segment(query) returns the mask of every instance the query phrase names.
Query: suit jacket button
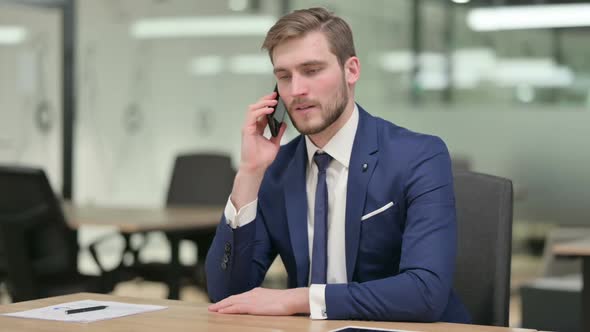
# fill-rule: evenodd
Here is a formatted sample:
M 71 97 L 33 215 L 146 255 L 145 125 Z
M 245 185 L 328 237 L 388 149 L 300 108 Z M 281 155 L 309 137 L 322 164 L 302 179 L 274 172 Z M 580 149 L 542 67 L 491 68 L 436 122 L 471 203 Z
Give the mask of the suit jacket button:
M 227 263 L 229 260 L 229 256 L 228 255 L 224 255 L 223 258 L 223 263 Z
M 225 252 L 228 253 L 231 251 L 231 244 L 228 242 L 226 242 L 225 247 Z
M 226 270 L 227 268 L 227 264 L 224 262 L 222 262 L 221 265 L 222 270 Z

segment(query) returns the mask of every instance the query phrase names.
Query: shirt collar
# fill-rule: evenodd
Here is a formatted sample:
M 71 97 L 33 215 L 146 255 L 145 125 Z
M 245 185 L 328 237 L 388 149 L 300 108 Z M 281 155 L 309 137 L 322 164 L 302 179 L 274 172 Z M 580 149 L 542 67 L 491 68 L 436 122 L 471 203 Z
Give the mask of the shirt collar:
M 310 167 L 315 153 L 319 150 L 329 154 L 336 161 L 348 168 L 355 136 L 359 120 L 358 108 L 355 102 L 353 112 L 351 116 L 345 124 L 328 142 L 323 149 L 319 149 L 311 140 L 308 136 L 305 136 L 308 159 L 308 167 Z

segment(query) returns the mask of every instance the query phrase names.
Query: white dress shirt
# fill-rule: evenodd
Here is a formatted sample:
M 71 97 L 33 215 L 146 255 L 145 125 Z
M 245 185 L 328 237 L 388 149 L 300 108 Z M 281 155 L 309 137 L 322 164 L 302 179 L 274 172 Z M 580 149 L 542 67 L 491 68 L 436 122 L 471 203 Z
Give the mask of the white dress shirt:
M 347 283 L 347 278 L 345 248 L 345 221 L 347 184 L 350 158 L 359 118 L 358 110 L 356 103 L 353 112 L 349 120 L 344 125 L 321 150 L 306 136 L 305 136 L 308 159 L 306 178 L 306 185 L 308 206 L 307 223 L 310 267 L 313 254 L 314 215 L 315 201 L 315 193 L 317 182 L 318 169 L 313 160 L 313 155 L 319 150 L 328 153 L 333 159 L 327 169 L 326 179 L 328 191 L 328 241 L 327 246 L 328 254 L 327 283 Z M 247 204 L 237 212 L 229 198 L 225 210 L 225 217 L 231 227 L 235 229 L 246 225 L 255 219 L 257 210 L 257 200 Z M 325 294 L 325 285 L 313 284 L 310 288 L 309 298 L 311 319 L 327 319 L 326 313 Z

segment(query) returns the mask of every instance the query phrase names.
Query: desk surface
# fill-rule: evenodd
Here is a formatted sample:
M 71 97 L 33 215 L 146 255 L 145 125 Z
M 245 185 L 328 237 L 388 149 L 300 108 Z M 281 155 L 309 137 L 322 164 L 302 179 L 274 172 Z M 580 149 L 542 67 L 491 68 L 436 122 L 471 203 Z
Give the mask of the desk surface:
M 553 246 L 552 250 L 554 254 L 562 256 L 590 256 L 590 238 L 586 238 L 586 239 L 569 242 L 560 243 Z
M 208 312 L 207 305 L 180 301 L 152 299 L 144 299 L 96 294 L 81 293 L 12 304 L 0 306 L 0 313 L 14 312 L 47 306 L 77 300 L 90 299 L 145 304 L 155 304 L 168 306 L 168 309 L 109 320 L 95 322 L 86 324 L 26 319 L 0 316 L 0 325 L 3 330 L 14 332 L 28 331 L 61 332 L 91 332 L 98 331 L 121 332 L 138 331 L 145 332 L 206 331 L 272 332 L 311 331 L 316 332 L 329 331 L 333 329 L 350 325 L 397 329 L 412 331 L 453 332 L 505 332 L 528 331 L 532 330 L 469 325 L 441 323 L 428 324 L 412 323 L 341 321 L 312 320 L 307 317 L 275 317 L 236 315 L 225 315 Z
M 81 206 L 65 203 L 63 206 L 66 218 L 71 226 L 76 228 L 83 225 L 106 225 L 118 227 L 121 232 L 126 233 L 130 233 L 146 231 L 170 231 L 187 229 L 196 230 L 203 228 L 208 228 L 215 227 L 219 222 L 223 212 L 223 206 L 181 207 L 151 208 L 99 207 L 101 206 Z

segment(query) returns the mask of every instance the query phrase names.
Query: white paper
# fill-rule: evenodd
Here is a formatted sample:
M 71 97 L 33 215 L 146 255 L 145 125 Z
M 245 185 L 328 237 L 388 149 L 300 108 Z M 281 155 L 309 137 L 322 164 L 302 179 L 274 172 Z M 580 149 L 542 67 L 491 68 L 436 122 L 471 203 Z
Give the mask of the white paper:
M 144 305 L 106 301 L 83 300 L 59 304 L 41 308 L 18 312 L 1 314 L 6 316 L 37 319 L 52 320 L 70 322 L 83 322 L 85 323 L 137 314 L 147 312 L 165 309 L 165 306 L 153 305 Z M 72 309 L 77 309 L 95 306 L 107 306 L 107 308 L 99 310 L 71 314 L 67 314 L 66 311 Z

